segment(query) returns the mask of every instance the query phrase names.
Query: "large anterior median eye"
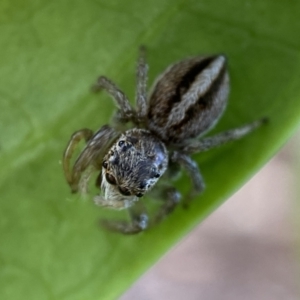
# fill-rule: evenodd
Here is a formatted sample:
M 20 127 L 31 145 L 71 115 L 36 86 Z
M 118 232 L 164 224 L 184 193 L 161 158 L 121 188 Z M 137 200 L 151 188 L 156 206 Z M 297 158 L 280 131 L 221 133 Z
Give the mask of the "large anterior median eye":
M 119 190 L 122 195 L 129 196 L 131 195 L 131 193 L 128 189 L 123 187 L 119 187 Z
M 112 185 L 116 185 L 117 182 L 116 181 L 115 177 L 112 175 L 108 173 L 107 172 L 105 176 L 107 181 L 107 182 Z

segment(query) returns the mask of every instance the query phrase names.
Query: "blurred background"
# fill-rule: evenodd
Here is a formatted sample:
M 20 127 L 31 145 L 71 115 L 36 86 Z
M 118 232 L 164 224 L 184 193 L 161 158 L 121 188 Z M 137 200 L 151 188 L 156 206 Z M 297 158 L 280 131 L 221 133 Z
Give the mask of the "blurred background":
M 243 187 L 202 223 L 185 239 L 164 257 L 119 299 L 124 300 L 136 299 L 145 300 L 159 299 L 218 300 L 249 300 L 256 299 L 273 300 L 286 299 L 293 300 L 300 299 L 299 280 L 299 226 L 299 204 L 295 203 L 299 195 L 298 178 L 299 170 L 298 155 L 300 144 L 300 130 L 281 151 Z

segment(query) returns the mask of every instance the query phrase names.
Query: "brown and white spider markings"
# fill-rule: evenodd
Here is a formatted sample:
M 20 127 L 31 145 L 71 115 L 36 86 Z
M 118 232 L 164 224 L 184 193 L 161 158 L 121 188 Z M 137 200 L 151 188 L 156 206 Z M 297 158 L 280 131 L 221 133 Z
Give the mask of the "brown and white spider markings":
M 132 107 L 126 95 L 111 81 L 102 75 L 94 86 L 94 90 L 104 90 L 113 97 L 118 109 L 114 117 L 113 125 L 104 125 L 95 133 L 89 129 L 83 129 L 76 132 L 72 135 L 63 156 L 63 166 L 66 179 L 71 188 L 72 192 L 86 192 L 91 171 L 97 171 L 99 174 L 96 185 L 101 189 L 101 193 L 93 199 L 97 205 L 118 209 L 129 209 L 131 222 L 122 221 L 102 220 L 102 225 L 111 230 L 127 234 L 137 233 L 160 221 L 168 214 L 174 210 L 180 199 L 180 194 L 170 183 L 169 179 L 179 167 L 184 168 L 192 182 L 192 190 L 185 200 L 185 205 L 192 198 L 203 191 L 205 185 L 197 164 L 191 159 L 190 154 L 205 151 L 225 143 L 242 138 L 265 122 L 264 118 L 240 127 L 223 132 L 212 137 L 203 137 L 218 121 L 225 109 L 229 92 L 229 79 L 225 55 L 200 56 L 186 59 L 169 66 L 156 81 L 151 94 L 147 98 L 146 89 L 148 67 L 145 60 L 145 49 L 141 46 L 137 69 L 136 109 Z M 149 220 L 145 209 L 140 200 L 143 195 L 150 190 L 162 176 L 166 179 L 163 184 L 157 186 L 157 196 L 163 200 L 160 210 Z M 70 162 L 75 148 L 83 138 L 87 143 L 71 169 Z M 127 123 L 132 123 L 134 128 L 127 130 L 122 128 Z

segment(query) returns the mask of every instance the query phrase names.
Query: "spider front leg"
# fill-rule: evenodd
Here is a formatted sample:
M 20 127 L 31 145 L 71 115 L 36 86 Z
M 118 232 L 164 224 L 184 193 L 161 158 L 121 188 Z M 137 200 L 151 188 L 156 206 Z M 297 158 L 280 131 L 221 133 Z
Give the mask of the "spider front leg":
M 165 187 L 161 187 L 161 189 L 159 197 L 160 198 L 164 201 L 163 205 L 159 208 L 158 212 L 154 215 L 153 222 L 152 220 L 151 225 L 156 225 L 156 224 L 161 222 L 164 218 L 172 212 L 173 212 L 176 207 L 180 201 L 181 197 L 181 194 L 173 187 L 167 186 L 163 186 Z
M 137 117 L 139 122 L 143 122 L 145 118 L 147 111 L 147 82 L 148 66 L 146 62 L 145 55 L 146 57 L 146 50 L 144 46 L 141 46 L 139 50 L 139 56 L 136 75 L 137 79 L 136 103 L 137 111 Z
M 75 149 L 81 140 L 84 139 L 86 143 L 90 140 L 93 135 L 93 131 L 89 129 L 81 129 L 73 134 L 64 152 L 63 157 L 63 167 L 65 176 L 67 181 L 71 188 L 72 192 L 76 192 L 76 187 L 75 189 L 76 184 L 76 182 L 74 186 L 74 176 L 73 169 L 71 172 L 70 167 L 70 162 L 73 155 Z
M 74 193 L 80 189 L 81 192 L 85 191 L 87 187 L 87 179 L 80 187 L 79 184 L 82 176 L 84 172 L 89 166 L 93 165 L 97 169 L 101 168 L 101 161 L 104 154 L 110 145 L 114 138 L 118 137 L 118 133 L 112 128 L 107 125 L 105 125 L 93 135 L 92 131 L 88 129 L 83 129 L 76 132 L 72 135 L 70 140 L 63 155 L 63 167 L 66 179 L 71 188 L 71 191 Z M 70 169 L 70 161 L 75 149 L 78 144 L 84 138 L 87 144 L 75 162 L 72 169 Z
M 192 188 L 184 202 L 184 206 L 187 207 L 192 199 L 197 195 L 201 193 L 202 193 L 205 188 L 205 184 L 202 176 L 198 167 L 197 163 L 191 159 L 191 157 L 185 154 L 175 151 L 172 156 L 171 159 L 173 162 L 177 162 L 179 165 L 185 169 L 192 182 L 193 187 Z
M 113 221 L 105 219 L 100 220 L 100 225 L 107 229 L 108 230 L 124 234 L 132 235 L 130 234 L 136 234 L 147 229 L 148 225 L 148 216 L 145 207 L 141 204 L 143 203 L 138 202 L 133 206 L 129 208 L 129 215 L 131 220 L 130 222 L 121 220 L 117 221 L 118 220 Z
M 112 81 L 107 78 L 103 76 L 100 76 L 97 81 L 95 85 L 93 87 L 93 91 L 97 92 L 103 89 L 104 90 L 114 99 L 119 109 L 115 117 L 117 122 L 124 123 L 131 121 L 135 122 L 136 120 L 136 113 L 134 109 L 132 107 L 127 97 Z
M 129 213 L 131 220 L 130 222 L 121 220 L 119 221 L 113 221 L 105 219 L 100 220 L 100 225 L 108 230 L 118 232 L 124 234 L 136 234 L 147 229 L 148 228 L 161 222 L 166 216 L 172 212 L 178 204 L 180 200 L 181 196 L 179 192 L 175 188 L 171 187 L 165 187 L 160 191 L 160 196 L 165 200 L 164 204 L 160 208 L 158 212 L 154 215 L 153 220 L 149 223 L 149 218 L 145 208 L 141 202 L 138 202 L 133 206 L 129 208 Z M 95 202 L 102 203 L 101 199 L 98 198 L 102 196 L 95 197 Z

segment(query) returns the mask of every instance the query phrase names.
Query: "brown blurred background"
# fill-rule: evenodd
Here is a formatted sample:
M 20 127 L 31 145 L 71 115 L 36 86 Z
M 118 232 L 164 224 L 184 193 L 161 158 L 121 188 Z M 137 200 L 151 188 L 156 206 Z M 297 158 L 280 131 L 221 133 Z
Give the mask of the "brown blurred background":
M 125 300 L 137 299 L 142 300 L 166 299 L 179 300 L 183 299 L 188 300 L 250 300 L 254 299 L 271 300 L 292 300 L 300 299 L 299 279 L 300 261 L 300 240 L 299 227 L 300 205 L 299 201 L 300 183 L 297 179 L 300 175 L 300 156 L 297 152 L 300 148 L 300 131 L 294 138 L 254 177 L 240 190 L 201 224 L 185 239 L 132 286 L 120 299 Z

